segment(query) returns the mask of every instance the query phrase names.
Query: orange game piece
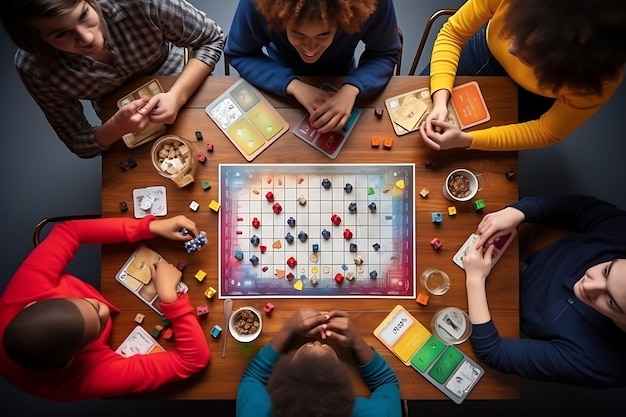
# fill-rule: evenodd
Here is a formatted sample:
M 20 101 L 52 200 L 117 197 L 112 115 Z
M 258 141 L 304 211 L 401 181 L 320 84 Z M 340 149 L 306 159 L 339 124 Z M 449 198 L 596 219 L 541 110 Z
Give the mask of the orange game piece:
M 427 294 L 423 293 L 419 293 L 416 299 L 416 302 L 423 305 L 427 305 L 429 297 Z
M 393 143 L 393 139 L 391 137 L 387 137 L 384 139 L 383 146 L 384 148 L 390 150 L 392 147 Z
M 374 148 L 379 148 L 380 144 L 380 137 L 376 136 L 372 136 L 371 143 L 371 147 Z

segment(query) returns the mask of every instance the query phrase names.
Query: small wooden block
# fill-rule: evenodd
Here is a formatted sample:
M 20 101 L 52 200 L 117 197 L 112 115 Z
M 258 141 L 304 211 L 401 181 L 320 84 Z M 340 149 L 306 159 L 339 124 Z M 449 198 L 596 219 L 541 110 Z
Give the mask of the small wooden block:
M 452 206 L 448 207 L 448 214 L 451 216 L 453 216 L 457 214 L 457 211 L 455 206 Z
M 416 299 L 416 302 L 423 305 L 427 305 L 429 298 L 429 297 L 427 294 L 423 293 L 419 293 Z
M 425 188 L 421 188 L 423 189 L 419 193 L 422 198 L 426 198 L 428 196 L 429 192 L 429 190 Z
M 173 330 L 170 326 L 163 331 L 163 338 L 167 340 L 171 339 L 173 335 Z
M 268 302 L 264 307 L 263 309 L 265 313 L 269 314 L 270 313 L 274 310 L 275 306 L 272 303 Z
M 220 333 L 221 335 L 222 330 L 221 326 L 220 326 L 216 324 L 211 330 L 210 332 L 212 337 L 215 338 L 219 337 Z
M 191 201 L 189 207 L 192 211 L 197 212 L 199 208 L 199 203 L 198 203 L 195 201 Z
M 390 137 L 386 137 L 383 142 L 383 146 L 384 148 L 389 150 L 392 148 L 393 144 L 393 139 Z
M 195 278 L 200 282 L 202 282 L 205 278 L 207 274 L 206 273 L 206 272 L 201 269 L 200 270 L 199 269 L 195 275 Z
M 214 200 L 213 199 L 209 205 L 209 208 L 215 212 L 217 213 L 219 210 L 221 206 L 217 201 Z
M 376 136 L 372 136 L 371 143 L 371 147 L 374 148 L 379 148 L 380 146 L 380 137 Z
M 207 304 L 202 304 L 204 305 L 197 306 L 196 309 L 196 314 L 199 316 L 205 315 L 209 313 L 209 309 Z
M 207 180 L 202 180 L 201 183 L 203 190 L 206 190 L 204 191 L 211 189 L 211 185 L 209 181 Z
M 145 315 L 141 314 L 142 313 L 137 313 L 135 317 L 134 321 L 139 324 L 143 323 L 144 319 L 145 319 Z
M 213 287 L 209 287 L 204 293 L 205 296 L 210 299 L 216 294 L 216 290 Z

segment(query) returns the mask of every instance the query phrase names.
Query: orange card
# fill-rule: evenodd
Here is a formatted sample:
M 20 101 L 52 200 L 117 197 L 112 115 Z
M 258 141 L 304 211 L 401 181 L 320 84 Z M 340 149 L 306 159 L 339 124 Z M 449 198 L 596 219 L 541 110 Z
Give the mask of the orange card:
M 465 129 L 485 122 L 490 120 L 490 115 L 478 84 L 476 81 L 471 81 L 453 88 L 451 98 L 452 105 L 458 117 L 461 129 Z

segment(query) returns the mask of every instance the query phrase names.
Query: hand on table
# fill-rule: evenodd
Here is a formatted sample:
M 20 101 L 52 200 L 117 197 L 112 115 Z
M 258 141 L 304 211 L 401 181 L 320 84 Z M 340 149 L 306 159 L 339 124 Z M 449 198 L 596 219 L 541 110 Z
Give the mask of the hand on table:
M 142 107 L 138 109 L 138 112 L 147 117 L 150 121 L 154 123 L 171 124 L 175 122 L 178 113 L 182 105 L 177 98 L 171 91 L 166 93 L 160 93 L 155 95 Z
M 485 215 L 477 227 L 476 233 L 479 237 L 476 242 L 476 247 L 481 247 L 493 244 L 494 239 L 512 232 L 525 218 L 524 214 L 519 210 L 512 207 L 506 207 L 507 208 Z
M 183 241 L 189 241 L 200 233 L 195 223 L 184 215 L 180 215 L 166 219 L 160 219 L 150 222 L 149 228 L 152 233 L 158 236 L 172 240 Z M 189 232 L 188 236 L 181 234 L 180 229 L 185 227 Z
M 283 327 L 292 336 L 303 336 L 311 338 L 316 337 L 323 333 L 327 326 L 328 315 L 320 311 L 309 308 L 303 308 L 294 313 L 293 315 Z
M 157 262 L 157 263 L 150 265 L 151 274 L 159 299 L 163 302 L 173 302 L 177 297 L 177 286 L 182 277 L 182 272 L 172 264 L 165 262 Z
M 287 87 L 287 93 L 293 96 L 306 110 L 309 114 L 313 114 L 314 111 L 325 102 L 330 99 L 331 95 L 328 91 L 311 85 L 297 79 L 293 79 Z
M 340 129 L 346 124 L 352 112 L 356 98 L 359 92 L 357 88 L 349 84 L 345 84 L 327 100 L 310 113 L 310 122 L 313 127 L 317 129 L 319 133 L 324 133 Z

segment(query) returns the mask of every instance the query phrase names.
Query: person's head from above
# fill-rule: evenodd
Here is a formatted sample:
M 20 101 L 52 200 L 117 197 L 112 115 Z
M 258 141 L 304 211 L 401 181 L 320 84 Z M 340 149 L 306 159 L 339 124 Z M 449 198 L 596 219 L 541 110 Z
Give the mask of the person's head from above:
M 626 63 L 626 8 L 623 0 L 587 0 L 571 2 L 570 0 L 508 0 L 508 5 L 501 34 L 510 41 L 509 52 L 520 60 L 524 64 L 532 68 L 539 81 L 539 85 L 555 92 L 562 88 L 570 88 L 575 90 L 598 94 L 602 94 L 602 82 L 616 78 Z
M 574 285 L 574 293 L 578 299 L 615 322 L 617 326 L 626 332 L 626 259 L 619 258 L 612 261 L 603 262 L 593 266 L 586 270 L 584 274 Z
M 332 43 L 338 30 L 351 34 L 358 31 L 362 25 L 376 10 L 376 0 L 256 0 L 257 8 L 265 18 L 269 29 L 273 31 L 285 31 L 289 41 L 305 63 L 315 63 Z
M 38 301 L 29 305 L 13 318 L 6 328 L 3 337 L 3 346 L 8 356 L 20 366 L 30 369 L 58 369 L 68 366 L 77 353 L 97 339 L 101 334 L 110 315 L 110 311 L 107 305 L 92 298 L 54 298 Z
M 98 0 L 3 0 L 0 9 L 4 28 L 15 44 L 20 48 L 38 56 L 51 58 L 55 56 L 55 50 L 77 55 L 89 56 L 96 55 L 104 50 L 106 36 L 106 28 L 103 24 L 102 12 Z
M 334 349 L 328 345 L 317 341 L 306 343 L 296 350 L 284 355 L 278 360 L 268 381 L 267 387 L 272 403 L 273 415 L 277 417 L 296 416 L 303 417 L 314 416 L 337 417 L 346 417 L 351 415 L 354 405 L 355 397 L 348 368 L 344 363 L 340 361 Z

